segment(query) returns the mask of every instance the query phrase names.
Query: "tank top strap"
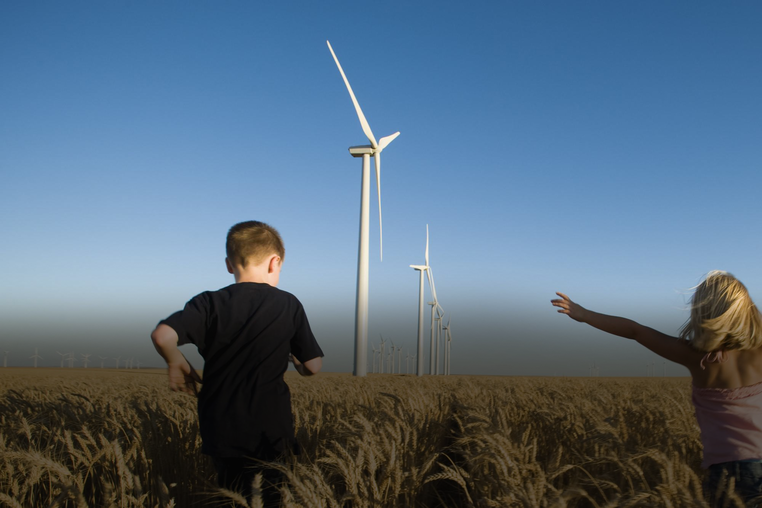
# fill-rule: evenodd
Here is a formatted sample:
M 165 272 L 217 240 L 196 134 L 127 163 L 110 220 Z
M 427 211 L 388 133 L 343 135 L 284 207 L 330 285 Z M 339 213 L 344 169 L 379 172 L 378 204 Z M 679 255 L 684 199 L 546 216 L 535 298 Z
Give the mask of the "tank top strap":
M 709 352 L 704 355 L 700 363 L 700 366 L 702 370 L 706 369 L 704 362 L 711 363 L 721 363 L 726 360 L 725 351 L 723 350 L 719 350 L 717 351 Z

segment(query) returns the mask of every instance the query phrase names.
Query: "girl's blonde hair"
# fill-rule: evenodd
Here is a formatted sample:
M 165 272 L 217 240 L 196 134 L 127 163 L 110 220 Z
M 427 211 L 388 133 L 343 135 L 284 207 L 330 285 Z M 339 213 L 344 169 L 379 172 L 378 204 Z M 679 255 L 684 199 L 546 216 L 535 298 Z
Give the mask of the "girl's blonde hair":
M 694 348 L 705 352 L 734 349 L 743 350 L 754 349 L 762 345 L 762 316 L 750 296 L 745 286 L 731 274 L 723 271 L 711 271 L 696 288 L 691 300 L 691 315 L 680 331 L 680 338 L 689 341 Z

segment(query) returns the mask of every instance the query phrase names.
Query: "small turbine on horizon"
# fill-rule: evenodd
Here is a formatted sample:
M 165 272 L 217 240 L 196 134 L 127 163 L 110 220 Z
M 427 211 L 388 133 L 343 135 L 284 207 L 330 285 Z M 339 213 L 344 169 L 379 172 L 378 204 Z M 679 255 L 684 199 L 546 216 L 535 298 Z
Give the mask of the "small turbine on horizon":
M 34 359 L 34 368 L 37 368 L 37 361 L 38 359 L 42 360 L 43 358 L 38 355 L 38 348 L 35 348 L 35 353 L 32 357 L 31 355 L 30 358 Z
M 329 49 L 338 68 L 351 98 L 364 133 L 371 145 L 349 147 L 350 154 L 354 157 L 362 157 L 361 210 L 356 307 L 354 376 L 364 377 L 367 373 L 368 315 L 369 253 L 369 212 L 370 190 L 370 157 L 374 158 L 376 173 L 376 183 L 378 195 L 379 215 L 380 252 L 382 261 L 382 228 L 380 174 L 381 163 L 380 154 L 400 133 L 398 132 L 382 138 L 377 142 L 355 96 L 348 80 L 329 42 L 326 41 Z

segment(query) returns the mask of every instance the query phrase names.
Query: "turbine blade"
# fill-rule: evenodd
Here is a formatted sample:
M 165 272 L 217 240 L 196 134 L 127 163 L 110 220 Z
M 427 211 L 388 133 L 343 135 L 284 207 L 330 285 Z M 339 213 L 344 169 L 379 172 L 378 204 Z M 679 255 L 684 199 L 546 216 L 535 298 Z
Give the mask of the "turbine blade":
M 389 144 L 395 139 L 399 136 L 400 132 L 399 131 L 391 135 L 384 137 L 382 137 L 379 141 L 377 151 L 378 152 L 382 151 Z
M 428 268 L 429 264 L 429 236 L 428 223 L 426 226 L 426 240 L 425 259 L 425 263 Z
M 376 149 L 378 145 L 375 139 L 368 123 L 355 96 L 348 80 L 331 46 L 329 41 L 326 41 L 330 51 L 333 57 L 343 79 L 347 88 L 355 108 L 364 133 L 369 140 L 373 148 Z
M 378 197 L 379 219 L 380 248 L 380 257 L 381 261 L 383 260 L 382 233 L 382 224 L 381 201 L 380 171 L 381 160 L 380 162 L 380 152 L 378 152 L 374 155 L 375 163 L 377 186 Z

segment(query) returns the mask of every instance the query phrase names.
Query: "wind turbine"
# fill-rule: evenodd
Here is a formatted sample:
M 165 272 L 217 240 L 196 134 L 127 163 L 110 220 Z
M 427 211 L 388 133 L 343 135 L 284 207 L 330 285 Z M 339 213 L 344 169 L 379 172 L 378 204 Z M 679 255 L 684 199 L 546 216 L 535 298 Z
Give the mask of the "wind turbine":
M 38 355 L 38 348 L 35 348 L 35 353 L 32 357 L 31 355 L 30 358 L 34 359 L 34 367 L 37 368 L 37 360 L 40 359 L 40 360 L 43 358 Z
M 122 356 L 115 358 L 116 362 L 116 369 L 120 368 L 119 367 L 119 361 L 121 357 Z
M 326 42 L 343 79 L 353 103 L 363 131 L 371 145 L 356 146 L 348 148 L 350 153 L 353 157 L 362 157 L 361 210 L 359 244 L 356 306 L 354 375 L 362 377 L 367 374 L 368 295 L 369 265 L 369 212 L 370 190 L 370 157 L 374 158 L 375 163 L 379 210 L 380 255 L 382 261 L 382 228 L 380 174 L 381 161 L 380 154 L 386 146 L 394 140 L 400 133 L 398 132 L 382 138 L 377 142 L 363 113 L 346 76 L 329 42 Z
M 4 351 L 4 358 L 3 367 L 6 368 L 7 368 L 7 359 L 9 352 L 10 351 Z
M 448 337 L 450 322 L 449 316 L 447 325 L 443 326 L 442 331 L 443 334 L 442 339 L 444 343 L 443 348 L 443 354 L 444 358 L 443 365 L 443 375 L 449 375 L 449 337 Z
M 371 346 L 372 352 L 372 372 L 376 374 L 376 356 L 378 352 L 379 354 L 380 349 L 377 349 L 373 346 Z
M 401 346 L 397 348 L 398 360 L 398 374 L 401 374 L 401 352 L 403 347 Z
M 81 354 L 81 355 L 83 358 L 83 365 L 86 369 L 89 362 L 89 357 L 93 355 L 90 354 Z
M 73 365 L 75 361 L 78 361 L 74 356 L 73 352 L 69 353 L 68 352 L 68 356 L 69 368 L 73 368 Z
M 63 353 L 57 352 L 61 357 L 61 361 L 60 368 L 63 368 L 64 366 L 64 360 L 68 357 L 68 353 Z
M 386 342 L 381 335 L 381 340 L 379 348 L 380 350 L 380 360 L 379 371 L 382 375 L 384 372 L 385 374 L 384 369 L 385 344 Z
M 101 368 L 104 368 L 104 360 L 108 358 L 107 357 L 103 357 L 99 356 L 98 357 L 101 361 Z
M 423 360 L 424 362 L 423 353 L 424 346 L 423 343 L 423 333 L 424 325 L 423 321 L 424 303 L 424 271 L 428 271 L 429 267 L 429 240 L 428 223 L 426 229 L 425 265 L 410 265 L 410 267 L 419 272 L 419 285 L 418 324 L 417 347 L 417 376 L 423 376 L 424 371 Z
M 436 352 L 437 356 L 435 358 L 435 317 L 440 320 L 444 313 L 444 309 L 439 305 L 436 293 L 432 269 L 429 265 L 427 272 L 429 280 L 429 284 L 432 295 L 432 301 L 428 302 L 431 307 L 431 320 L 430 343 L 430 374 L 433 375 L 436 373 L 436 362 L 438 362 L 438 344 Z

